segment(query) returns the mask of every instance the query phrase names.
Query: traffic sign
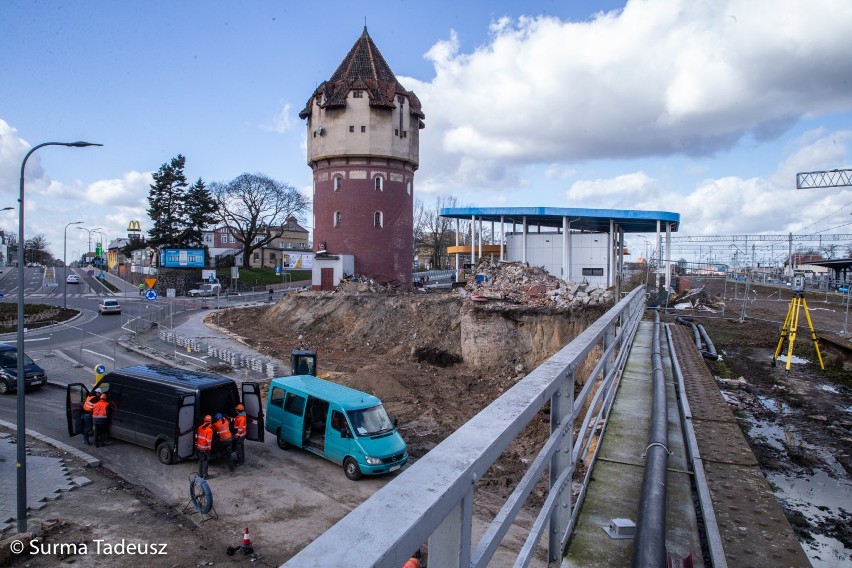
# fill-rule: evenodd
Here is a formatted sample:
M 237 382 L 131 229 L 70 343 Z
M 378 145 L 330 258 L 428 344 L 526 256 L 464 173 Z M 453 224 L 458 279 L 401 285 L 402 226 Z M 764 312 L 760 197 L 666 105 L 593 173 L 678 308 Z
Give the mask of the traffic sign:
M 105 366 L 102 364 L 98 364 L 100 365 L 96 365 L 94 369 L 97 374 L 101 374 L 105 373 Z
M 156 300 L 158 296 L 157 292 L 153 289 L 149 289 L 145 294 L 146 299 L 152 301 Z
M 87 275 L 91 277 L 92 276 L 94 275 L 94 271 L 93 269 L 89 269 L 88 271 L 87 269 Z
M 155 278 L 145 278 L 145 282 L 149 289 L 152 289 L 156 285 L 157 279 Z

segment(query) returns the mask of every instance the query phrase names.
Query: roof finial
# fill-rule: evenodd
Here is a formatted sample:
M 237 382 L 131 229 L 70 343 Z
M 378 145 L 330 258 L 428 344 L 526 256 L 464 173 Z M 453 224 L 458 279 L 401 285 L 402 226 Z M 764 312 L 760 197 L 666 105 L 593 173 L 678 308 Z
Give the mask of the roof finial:
M 364 20 L 364 28 L 363 33 L 365 34 L 369 33 L 367 31 L 367 18 L 365 15 Z

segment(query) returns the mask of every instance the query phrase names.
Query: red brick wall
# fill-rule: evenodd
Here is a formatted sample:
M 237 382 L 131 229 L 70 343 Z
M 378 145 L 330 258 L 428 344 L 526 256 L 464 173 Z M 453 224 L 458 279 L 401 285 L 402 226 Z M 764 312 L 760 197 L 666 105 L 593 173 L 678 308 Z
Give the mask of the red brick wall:
M 413 172 L 400 162 L 389 165 L 386 159 L 379 163 L 340 165 L 318 164 L 314 172 L 315 183 L 313 200 L 314 218 L 314 249 L 319 250 L 323 242 L 329 254 L 353 254 L 356 273 L 370 277 L 381 283 L 396 282 L 406 287 L 411 285 L 413 256 Z M 384 172 L 383 191 L 375 190 L 373 172 Z M 367 171 L 367 179 L 352 179 L 349 173 L 354 170 Z M 377 228 L 374 224 L 374 214 L 378 211 L 383 213 L 383 227 Z M 334 176 L 344 172 L 341 189 L 334 191 Z M 334 227 L 334 214 L 337 210 L 341 212 L 341 223 Z M 390 181 L 391 173 L 401 176 L 403 181 Z M 318 181 L 322 173 L 328 173 L 327 180 Z M 411 182 L 411 195 L 407 189 L 407 183 Z

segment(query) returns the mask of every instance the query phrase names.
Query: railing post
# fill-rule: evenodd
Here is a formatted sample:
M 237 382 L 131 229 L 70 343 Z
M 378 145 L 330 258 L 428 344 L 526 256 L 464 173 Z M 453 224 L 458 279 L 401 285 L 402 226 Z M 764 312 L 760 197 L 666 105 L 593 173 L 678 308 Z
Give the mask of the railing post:
M 471 486 L 471 491 L 454 507 L 429 538 L 429 565 L 447 568 L 469 568 L 470 562 L 473 490 Z
M 562 472 L 574 467 L 572 452 L 574 441 L 573 433 L 574 429 L 572 424 L 566 426 L 566 422 L 572 411 L 574 404 L 574 392 L 575 366 L 571 364 L 562 382 L 562 386 L 551 396 L 551 432 L 562 429 L 565 433 L 559 443 L 558 448 L 551 459 L 549 476 L 551 491 L 561 491 L 557 499 L 557 503 L 550 518 L 550 530 L 548 546 L 550 562 L 556 562 L 561 560 L 565 543 L 563 542 L 573 511 L 571 483 L 567 483 L 566 490 L 562 491 L 555 485 Z

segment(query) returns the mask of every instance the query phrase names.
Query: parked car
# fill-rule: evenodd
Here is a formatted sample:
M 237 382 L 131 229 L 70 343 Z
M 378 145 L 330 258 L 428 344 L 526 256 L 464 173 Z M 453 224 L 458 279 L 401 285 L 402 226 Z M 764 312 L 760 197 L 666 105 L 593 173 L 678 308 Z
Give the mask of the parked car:
M 17 358 L 18 352 L 15 346 L 0 343 L 0 395 L 17 391 Z M 25 388 L 40 388 L 46 384 L 46 372 L 32 360 L 28 355 L 24 354 L 24 366 Z
M 103 299 L 99 301 L 98 310 L 99 314 L 121 314 L 121 306 L 118 300 L 112 299 Z
M 73 284 L 79 284 L 80 282 L 80 277 L 76 274 L 72 274 L 74 273 L 68 275 L 66 279 L 66 283 Z
M 218 296 L 221 292 L 221 285 L 217 283 L 205 283 L 196 289 L 192 289 L 188 291 L 188 295 L 192 297 L 205 297 Z

